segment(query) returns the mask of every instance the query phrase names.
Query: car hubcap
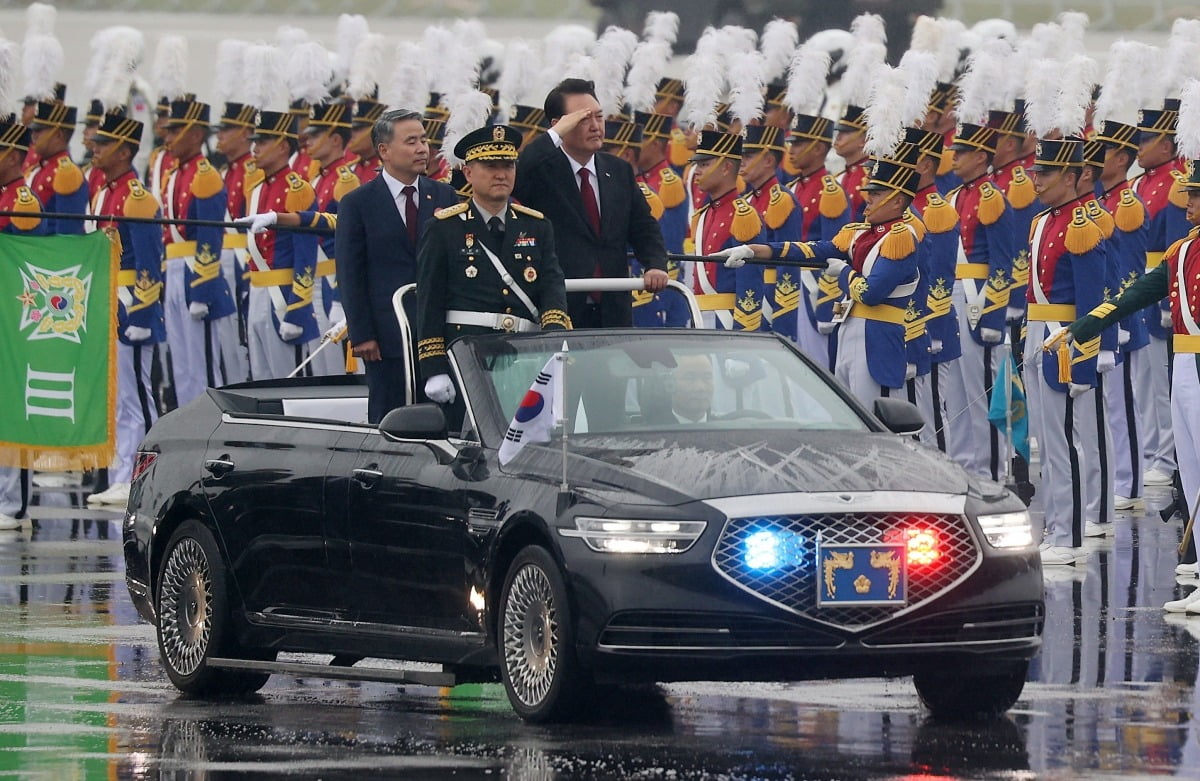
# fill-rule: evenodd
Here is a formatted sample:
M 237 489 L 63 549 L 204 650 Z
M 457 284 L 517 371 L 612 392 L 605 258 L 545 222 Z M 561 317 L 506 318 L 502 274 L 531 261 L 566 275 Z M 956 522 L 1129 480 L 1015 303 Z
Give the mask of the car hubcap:
M 517 574 L 513 581 L 504 609 L 504 648 L 505 662 L 512 688 L 523 703 L 532 706 L 541 702 L 546 696 L 553 682 L 558 660 L 558 628 L 556 610 L 551 585 L 544 571 L 534 565 L 526 565 Z
M 182 675 L 189 675 L 195 671 L 207 654 L 212 622 L 212 580 L 207 560 L 198 542 L 186 537 L 172 551 L 164 569 L 160 600 L 160 623 L 164 656 L 173 669 Z

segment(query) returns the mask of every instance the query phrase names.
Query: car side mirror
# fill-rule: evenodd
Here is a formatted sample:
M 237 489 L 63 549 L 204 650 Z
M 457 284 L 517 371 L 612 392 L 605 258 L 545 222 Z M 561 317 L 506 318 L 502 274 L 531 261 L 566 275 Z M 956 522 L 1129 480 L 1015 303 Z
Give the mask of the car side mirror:
M 446 418 L 440 406 L 433 403 L 420 403 L 393 409 L 385 415 L 379 426 L 380 433 L 386 438 L 394 441 L 403 440 L 445 440 L 448 435 Z
M 916 434 L 926 425 L 918 407 L 906 400 L 890 398 L 877 398 L 874 403 L 874 414 L 884 425 L 888 429 L 896 434 L 909 435 Z

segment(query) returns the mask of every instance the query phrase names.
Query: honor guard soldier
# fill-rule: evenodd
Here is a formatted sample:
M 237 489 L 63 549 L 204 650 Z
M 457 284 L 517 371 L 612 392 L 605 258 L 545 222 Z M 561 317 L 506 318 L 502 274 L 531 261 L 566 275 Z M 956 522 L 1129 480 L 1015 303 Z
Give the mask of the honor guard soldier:
M 945 391 L 948 418 L 954 422 L 948 431 L 950 456 L 972 474 L 997 480 L 1001 475 L 1002 434 L 987 420 L 989 399 L 1000 357 L 999 346 L 1003 343 L 1013 264 L 1019 252 L 1012 224 L 1014 214 L 988 170 L 995 148 L 995 131 L 973 123 L 963 123 L 952 145 L 954 172 L 964 182 L 946 196 L 958 215 L 959 244 L 953 296 L 961 338 L 962 356 L 955 364 L 959 371 L 950 373 Z
M 289 375 L 307 358 L 310 344 L 319 334 L 312 306 L 318 243 L 317 235 L 282 231 L 268 231 L 251 235 L 247 241 L 250 265 L 250 294 L 248 318 L 250 366 L 252 375 L 257 379 L 281 378 Z M 314 191 L 308 182 L 287 164 L 298 149 L 298 120 L 292 112 L 259 111 L 252 147 L 256 170 L 247 180 L 247 216 L 269 212 L 296 212 L 313 210 L 316 202 Z
M 743 196 L 758 213 L 764 224 L 768 243 L 793 239 L 802 233 L 803 213 L 792 191 L 780 183 L 778 173 L 786 152 L 784 141 L 786 131 L 772 125 L 751 125 L 744 129 L 743 156 L 740 173 L 748 188 Z M 775 317 L 779 317 L 785 329 L 784 333 L 794 340 L 800 294 L 799 287 L 792 274 L 794 269 L 782 268 L 777 270 L 769 269 L 764 272 L 766 309 L 771 311 L 773 331 Z
M 1024 246 L 1028 240 L 1029 228 L 1040 207 L 1027 169 L 1033 162 L 1032 149 L 1027 150 L 1029 136 L 1025 131 L 1023 114 L 1015 111 L 990 110 L 987 125 L 995 131 L 996 150 L 992 165 L 993 177 L 997 186 L 1005 196 L 1013 212 L 1013 228 L 1017 250 L 1013 263 L 1012 280 L 1006 318 L 1015 351 L 1019 350 L 1021 329 L 1025 313 L 1025 298 L 1029 269 L 1028 253 Z
M 834 150 L 845 163 L 845 168 L 839 178 L 839 184 L 848 196 L 850 203 L 851 221 L 858 222 L 862 221 L 865 208 L 865 198 L 860 189 L 867 176 L 866 168 L 868 159 L 865 149 L 866 133 L 867 127 L 862 106 L 848 105 L 845 111 L 836 124 L 833 145 Z
M 25 182 L 22 173 L 26 156 L 30 149 L 30 133 L 24 125 L 17 123 L 15 115 L 0 118 L 0 210 L 12 212 L 28 212 L 29 216 L 0 216 L 0 233 L 16 235 L 43 235 L 47 232 L 45 222 L 39 215 L 43 208 Z M 17 529 L 28 505 L 29 483 L 28 470 L 0 466 L 0 530 Z
M 221 273 L 224 228 L 169 224 L 163 230 L 166 261 L 164 310 L 177 404 L 183 406 L 201 394 L 206 388 L 224 385 L 218 321 L 236 313 L 236 306 L 229 287 Z M 224 221 L 227 207 L 226 191 L 220 174 L 201 152 L 209 133 L 210 106 L 193 100 L 172 101 L 164 132 L 165 147 L 172 157 L 172 167 L 166 178 L 162 202 L 166 219 Z
M 165 197 L 165 189 L 166 181 L 175 161 L 163 142 L 167 123 L 170 117 L 171 98 L 165 95 L 159 97 L 155 107 L 155 116 L 152 128 L 155 145 L 151 150 L 145 179 L 151 192 L 162 201 Z M 181 100 L 193 100 L 195 95 L 186 94 L 180 97 Z
M 695 254 L 716 255 L 729 248 L 752 243 L 764 243 L 768 234 L 759 215 L 742 195 L 738 187 L 740 163 L 743 157 L 743 141 L 740 135 L 712 130 L 703 130 L 691 162 L 694 166 L 696 184 L 705 195 L 705 201 L 692 217 L 691 233 Z M 764 265 L 737 266 L 698 262 L 693 264 L 692 283 L 703 318 L 703 327 L 727 330 L 769 330 L 769 324 L 762 319 L 765 290 Z
M 77 121 L 77 110 L 60 102 L 38 101 L 30 127 L 32 148 L 37 154 L 38 162 L 28 173 L 26 178 L 30 188 L 41 203 L 45 212 L 82 215 L 86 213 L 89 197 L 86 180 L 81 169 L 69 157 L 68 148 Z M 84 230 L 84 220 L 45 218 L 46 232 L 51 235 L 82 234 Z
M 340 200 L 359 186 L 359 180 L 352 170 L 353 157 L 346 148 L 352 133 L 349 104 L 341 101 L 316 104 L 306 132 L 308 152 L 319 166 L 319 172 L 311 183 L 315 191 L 317 211 L 336 215 Z M 338 294 L 335 267 L 335 239 L 332 234 L 320 237 L 316 273 L 318 281 L 314 283 L 313 306 L 319 330 L 323 333 L 346 318 Z M 346 372 L 344 357 L 337 351 L 327 348 L 314 360 L 318 374 L 337 374 Z
M 117 275 L 117 390 L 115 415 L 117 443 L 114 460 L 109 469 L 109 488 L 88 498 L 88 503 L 124 506 L 128 500 L 133 466 L 138 446 L 157 417 L 150 377 L 154 347 L 165 339 L 162 299 L 163 241 L 161 227 L 151 224 L 98 220 L 95 225 L 120 246 L 120 269 Z M 133 168 L 144 127 L 142 123 L 111 112 L 105 115 L 94 136 L 95 152 L 92 163 L 103 172 L 106 184 L 93 196 L 91 214 L 119 217 L 150 218 L 159 217 L 158 201 L 142 184 Z
M 297 121 L 298 144 L 297 151 L 289 158 L 288 165 L 296 172 L 309 181 L 316 176 L 318 169 L 317 163 L 309 153 L 306 143 L 307 139 L 305 132 L 311 117 L 311 106 L 305 99 L 292 100 L 288 111 Z
M 249 289 L 247 274 L 248 256 L 246 233 L 230 228 L 225 234 L 221 259 L 223 276 L 234 295 L 237 308 L 237 323 L 232 318 L 222 321 L 221 345 L 227 383 L 245 381 L 249 376 L 248 344 L 246 333 L 246 323 Z M 217 133 L 216 149 L 227 160 L 222 172 L 227 198 L 226 221 L 232 221 L 246 216 L 246 177 L 256 169 L 251 154 L 251 135 L 255 126 L 255 107 L 239 102 L 225 102 Z M 236 326 L 236 332 L 228 327 L 226 323 Z
M 511 202 L 521 133 L 510 127 L 497 125 L 467 133 L 454 147 L 454 155 L 465 161 L 462 169 L 473 190 L 472 200 L 436 212 L 436 219 L 427 225 L 417 258 L 417 352 L 426 397 L 440 404 L 454 404 L 457 394 L 450 376 L 447 345 L 459 336 L 466 334 L 569 329 L 564 278 L 555 250 L 553 229 L 541 213 Z
M 384 113 L 384 105 L 372 97 L 358 98 L 354 105 L 354 115 L 352 121 L 352 135 L 347 147 L 351 155 L 358 158 L 353 165 L 353 172 L 361 183 L 366 183 L 378 176 L 381 164 L 372 140 L 372 129 L 375 123 Z
M 644 112 L 634 112 L 634 122 L 642 129 L 642 142 L 635 164 L 638 183 L 645 186 L 657 196 L 662 205 L 662 214 L 657 218 L 668 254 L 682 254 L 688 233 L 690 209 L 683 181 L 669 164 L 667 157 L 673 119 L 667 115 Z M 656 319 L 661 317 L 661 324 L 670 327 L 684 326 L 690 321 L 686 302 L 680 294 L 665 291 L 658 294 L 634 293 L 635 301 L 634 318 L 636 323 L 641 315 L 636 300 L 639 296 L 652 295 L 655 302 L 654 313 Z M 670 280 L 680 280 L 681 272 L 678 261 L 667 258 L 667 272 Z
M 802 214 L 801 231 L 789 240 L 811 241 L 832 240 L 850 220 L 850 205 L 846 193 L 824 166 L 832 145 L 833 125 L 829 119 L 814 115 L 796 114 L 787 133 L 788 158 L 798 175 L 789 185 L 797 199 Z M 796 339 L 799 345 L 812 359 L 825 366 L 832 367 L 828 335 L 833 329 L 832 323 L 818 324 L 817 313 L 819 306 L 826 307 L 839 297 L 839 291 L 828 281 L 822 291 L 819 271 L 780 268 L 777 277 L 773 306 L 777 313 L 772 329 Z M 794 325 L 783 311 L 791 306 L 789 283 L 797 286 L 796 319 Z M 782 289 L 778 282 L 785 279 Z
M 1133 180 L 1132 185 L 1135 194 L 1143 201 L 1147 214 L 1146 274 L 1161 263 L 1166 249 L 1188 232 L 1188 224 L 1185 216 L 1186 200 L 1175 180 L 1183 178 L 1183 161 L 1179 158 L 1176 142 L 1176 133 L 1180 100 L 1167 98 L 1162 107 L 1139 111 L 1137 160 L 1144 172 Z M 1150 384 L 1143 396 L 1142 413 L 1144 453 L 1146 470 L 1143 476 L 1145 485 L 1170 485 L 1176 467 L 1169 401 L 1167 367 L 1169 358 L 1168 341 L 1172 334 L 1169 313 L 1161 307 L 1144 312 L 1151 339 L 1146 349 L 1151 363 Z
M 1103 302 L 1106 267 L 1102 230 L 1087 217 L 1086 203 L 1094 198 L 1091 194 L 1077 195 L 1079 173 L 1082 166 L 1082 143 L 1077 140 L 1052 140 L 1040 139 L 1031 172 L 1042 204 L 1049 208 L 1034 219 L 1030 241 L 1030 279 L 1027 291 L 1028 322 L 1024 374 L 1032 434 L 1040 446 L 1045 533 L 1041 554 L 1044 565 L 1069 565 L 1084 557 L 1082 546 L 1089 495 L 1098 481 L 1089 479 L 1089 471 L 1097 471 L 1097 417 L 1092 396 L 1097 377 L 1097 360 L 1100 350 L 1100 335 L 1074 345 L 1074 349 L 1044 350 L 1042 345 L 1049 336 L 1077 318 L 1077 312 L 1091 311 Z
M 94 164 L 95 149 L 92 142 L 96 132 L 104 118 L 105 112 L 103 104 L 98 99 L 92 99 L 84 118 L 81 139 L 85 152 L 87 162 L 83 167 L 84 176 L 86 181 L 89 194 L 93 195 L 99 192 L 104 185 L 103 174 Z
M 445 137 L 446 118 L 433 118 L 427 115 L 422 120 L 430 152 L 426 170 L 426 175 L 433 180 L 449 184 L 452 174 L 452 168 L 448 162 L 441 153 Z
M 1102 330 L 1141 310 L 1156 311 L 1155 303 L 1165 299 L 1169 303 L 1172 327 L 1172 345 L 1175 355 L 1171 386 L 1171 413 L 1183 492 L 1191 511 L 1195 512 L 1194 502 L 1200 493 L 1200 423 L 1195 412 L 1200 408 L 1200 292 L 1200 229 L 1193 228 L 1184 238 L 1176 242 L 1165 252 L 1161 263 L 1129 287 L 1114 301 L 1101 304 L 1068 326 L 1072 341 L 1088 345 L 1096 340 Z M 1192 161 L 1188 175 L 1178 188 L 1187 194 L 1187 218 L 1193 223 L 1200 223 L 1200 161 Z M 1164 608 L 1169 611 L 1194 613 L 1199 610 L 1200 590 L 1196 590 L 1181 599 L 1165 603 Z M 1200 529 L 1192 529 L 1193 542 Z

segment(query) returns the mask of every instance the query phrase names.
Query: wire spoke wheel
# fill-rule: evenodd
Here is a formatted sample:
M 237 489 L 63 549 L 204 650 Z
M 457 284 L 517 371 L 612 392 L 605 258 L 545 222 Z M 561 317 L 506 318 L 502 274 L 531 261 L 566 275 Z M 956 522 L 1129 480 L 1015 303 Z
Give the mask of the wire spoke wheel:
M 193 674 L 208 655 L 213 627 L 213 582 L 211 569 L 203 548 L 195 539 L 186 536 L 173 548 L 163 568 L 160 596 L 160 626 L 162 650 L 166 662 L 179 674 L 187 676 Z
M 513 579 L 504 607 L 504 657 L 514 692 L 523 703 L 535 707 L 544 701 L 554 681 L 559 655 L 559 629 L 556 605 L 553 590 L 545 572 L 535 564 L 527 564 L 518 571 Z

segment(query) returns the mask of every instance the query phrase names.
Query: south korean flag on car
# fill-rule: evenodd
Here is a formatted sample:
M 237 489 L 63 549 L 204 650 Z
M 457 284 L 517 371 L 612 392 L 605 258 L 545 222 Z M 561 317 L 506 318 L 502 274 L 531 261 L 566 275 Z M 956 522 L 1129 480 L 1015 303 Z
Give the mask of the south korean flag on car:
M 501 465 L 505 465 L 515 457 L 527 443 L 550 442 L 551 433 L 556 422 L 562 421 L 564 374 L 567 352 L 567 345 L 564 341 L 562 351 L 553 355 L 538 374 L 533 384 L 522 399 L 506 432 L 498 454 Z

